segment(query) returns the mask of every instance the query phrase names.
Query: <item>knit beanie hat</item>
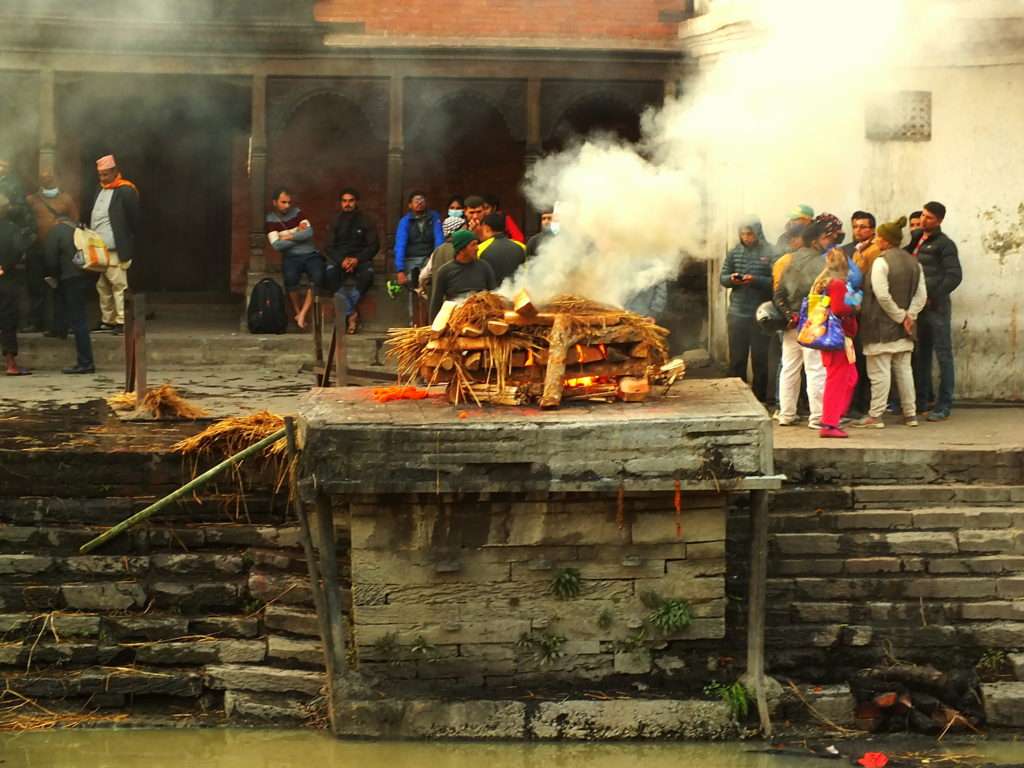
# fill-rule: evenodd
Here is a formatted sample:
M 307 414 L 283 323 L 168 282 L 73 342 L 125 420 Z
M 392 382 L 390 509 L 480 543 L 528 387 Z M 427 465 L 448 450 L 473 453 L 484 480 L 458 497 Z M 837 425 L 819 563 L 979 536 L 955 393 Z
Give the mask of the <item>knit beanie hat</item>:
M 884 223 L 878 226 L 876 230 L 877 235 L 893 246 L 898 248 L 902 241 L 903 237 L 903 228 L 907 223 L 907 217 L 901 216 L 897 221 Z
M 477 235 L 471 231 L 466 229 L 462 229 L 454 232 L 451 238 L 452 245 L 456 254 L 462 251 L 468 245 L 472 242 L 478 240 Z
M 802 218 L 806 218 L 813 219 L 815 215 L 813 208 L 810 206 L 805 204 L 797 205 L 790 214 L 790 220 Z
M 821 213 L 813 219 L 813 223 L 822 225 L 822 235 L 830 236 L 842 232 L 843 226 L 842 222 L 835 216 L 829 213 Z
M 456 231 L 465 227 L 467 222 L 461 217 L 450 216 L 445 219 L 442 225 L 443 233 L 446 238 L 452 235 Z

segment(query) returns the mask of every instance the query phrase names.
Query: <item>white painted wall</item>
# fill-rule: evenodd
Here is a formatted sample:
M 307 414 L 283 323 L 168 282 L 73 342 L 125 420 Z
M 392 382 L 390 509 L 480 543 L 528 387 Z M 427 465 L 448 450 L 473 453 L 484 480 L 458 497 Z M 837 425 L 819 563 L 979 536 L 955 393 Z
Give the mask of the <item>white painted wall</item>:
M 807 199 L 795 190 L 782 190 L 776 211 L 762 211 L 771 238 L 777 236 L 784 217 L 780 211 L 802 201 L 846 218 L 856 207 L 871 211 L 886 221 L 920 208 L 928 200 L 939 200 L 949 208 L 943 230 L 958 243 L 965 281 L 953 295 L 957 398 L 975 400 L 1024 401 L 1024 162 L 1024 39 L 1014 44 L 1003 44 L 998 51 L 982 49 L 936 57 L 942 65 L 901 70 L 878 90 L 926 90 L 932 92 L 932 139 L 925 142 L 871 142 L 864 137 L 863 116 L 839 109 L 833 126 L 846 126 L 835 131 L 835 166 L 842 174 Z M 735 242 L 734 222 L 749 210 L 743 175 L 720 157 L 718 167 L 735 181 L 732 194 L 719 193 L 709 204 L 707 243 L 718 264 L 727 245 Z M 709 303 L 710 351 L 722 360 L 725 356 L 725 293 L 717 284 L 717 264 L 708 286 L 715 299 Z M 714 26 L 704 20 L 690 49 L 723 56 L 737 41 L 733 26 L 722 25 L 724 44 L 716 46 Z M 858 158 L 856 167 L 849 167 L 849 158 Z

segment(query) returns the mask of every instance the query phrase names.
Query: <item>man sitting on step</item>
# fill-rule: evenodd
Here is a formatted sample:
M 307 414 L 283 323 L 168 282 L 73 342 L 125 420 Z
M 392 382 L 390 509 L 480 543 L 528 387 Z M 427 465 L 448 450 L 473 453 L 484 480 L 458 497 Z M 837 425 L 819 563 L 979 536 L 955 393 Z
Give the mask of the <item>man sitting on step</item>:
M 375 224 L 359 208 L 359 193 L 351 187 L 341 190 L 339 198 L 339 211 L 331 231 L 331 238 L 327 253 L 326 287 L 334 291 L 336 311 L 343 312 L 347 320 L 347 334 L 357 333 L 359 319 L 357 304 L 372 284 L 374 275 L 371 262 L 379 250 L 379 238 Z

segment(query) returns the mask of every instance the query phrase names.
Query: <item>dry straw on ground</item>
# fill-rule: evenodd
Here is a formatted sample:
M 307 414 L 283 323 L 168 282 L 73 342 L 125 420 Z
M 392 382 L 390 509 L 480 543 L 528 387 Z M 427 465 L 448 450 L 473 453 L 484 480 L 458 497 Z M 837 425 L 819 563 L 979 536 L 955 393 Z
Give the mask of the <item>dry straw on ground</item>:
M 139 411 L 147 413 L 157 420 L 193 420 L 206 417 L 208 413 L 181 397 L 171 384 L 166 383 L 147 391 L 140 407 L 134 392 L 125 392 L 107 398 L 107 404 L 116 412 Z

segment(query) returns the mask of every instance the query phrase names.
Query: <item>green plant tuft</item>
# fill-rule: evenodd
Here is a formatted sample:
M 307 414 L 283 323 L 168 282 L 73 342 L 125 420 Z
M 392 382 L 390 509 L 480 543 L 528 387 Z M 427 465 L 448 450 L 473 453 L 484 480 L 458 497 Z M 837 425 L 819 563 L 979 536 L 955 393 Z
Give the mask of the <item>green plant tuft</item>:
M 578 597 L 581 591 L 581 575 L 578 569 L 572 568 L 566 568 L 558 571 L 552 581 L 548 591 L 559 599 L 564 600 L 572 599 Z
M 562 647 L 567 641 L 566 637 L 547 631 L 532 631 L 528 633 L 523 633 L 517 643 L 518 647 L 528 650 L 534 659 L 542 666 L 548 665 L 564 655 Z
M 392 659 L 397 656 L 400 648 L 398 641 L 398 635 L 394 632 L 389 632 L 376 640 L 373 644 L 374 650 L 381 656 L 387 659 Z
M 690 607 L 685 600 L 664 600 L 648 617 L 648 622 L 663 635 L 672 635 L 682 631 L 692 623 L 693 617 Z
M 604 608 L 599 615 L 596 622 L 599 629 L 604 630 L 608 630 L 614 625 L 614 615 L 609 608 Z
M 653 611 L 659 608 L 664 602 L 663 598 L 657 593 L 653 591 L 645 591 L 638 595 L 643 606 Z
M 704 688 L 705 695 L 715 698 L 719 698 L 729 706 L 733 719 L 740 722 L 746 719 L 750 710 L 751 697 L 748 691 L 742 683 L 737 681 L 730 684 L 718 682 L 708 683 Z
M 1003 671 L 1009 664 L 1009 657 L 1006 651 L 999 649 L 987 649 L 974 667 L 980 673 L 993 675 L 997 675 Z
M 411 655 L 418 656 L 429 659 L 433 659 L 437 655 L 437 650 L 435 646 L 425 639 L 422 634 L 415 637 L 409 650 Z

